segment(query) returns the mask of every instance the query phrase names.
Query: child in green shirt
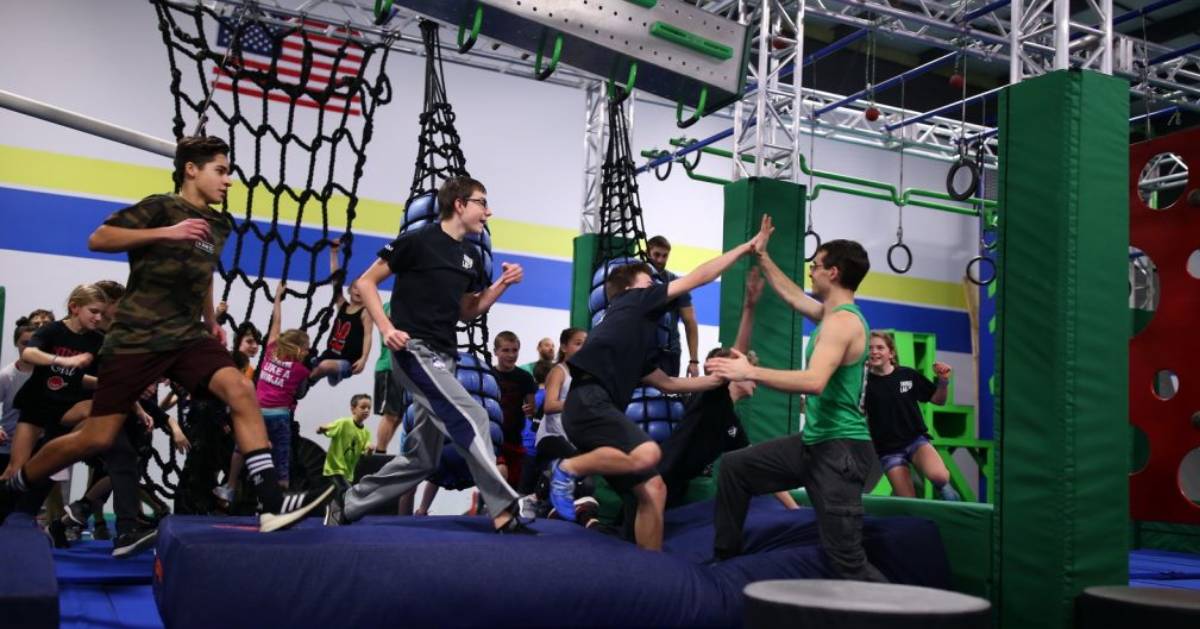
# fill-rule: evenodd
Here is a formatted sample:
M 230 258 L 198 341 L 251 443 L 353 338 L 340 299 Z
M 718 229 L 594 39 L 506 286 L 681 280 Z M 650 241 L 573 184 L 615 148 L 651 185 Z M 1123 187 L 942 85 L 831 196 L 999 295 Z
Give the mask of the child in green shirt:
M 372 412 L 371 397 L 366 394 L 356 394 L 351 399 L 350 404 L 352 416 L 341 418 L 319 428 L 317 433 L 327 435 L 331 440 L 322 473 L 343 490 L 348 489 L 354 478 L 354 474 L 359 458 L 366 450 L 371 438 L 371 432 L 363 425 Z

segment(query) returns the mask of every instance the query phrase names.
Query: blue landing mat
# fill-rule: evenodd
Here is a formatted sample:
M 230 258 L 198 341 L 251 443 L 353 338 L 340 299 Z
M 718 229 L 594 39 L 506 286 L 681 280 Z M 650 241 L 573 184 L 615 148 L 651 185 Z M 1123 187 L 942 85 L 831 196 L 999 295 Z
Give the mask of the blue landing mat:
M 94 629 L 98 628 L 113 629 L 158 629 L 164 627 L 155 606 L 151 585 L 97 585 L 72 584 L 63 586 L 59 598 L 61 621 L 60 629 Z
M 54 564 L 59 584 L 149 585 L 152 579 L 154 555 L 149 550 L 124 559 L 116 559 L 111 556 L 113 546 L 111 541 L 86 540 L 73 543 L 69 549 L 57 549 L 53 551 Z
M 649 553 L 624 542 L 561 521 L 538 521 L 539 536 L 497 536 L 487 519 L 466 517 L 368 518 L 352 527 L 326 528 L 313 518 L 288 531 L 260 535 L 250 518 L 170 517 L 162 523 L 157 547 L 163 575 L 155 581 L 155 594 L 162 620 L 172 628 L 254 626 L 322 627 L 389 626 L 401 622 L 409 626 L 738 626 L 742 619 L 742 587 L 753 581 L 776 578 L 823 578 L 831 575 L 819 545 L 812 510 L 785 512 L 771 496 L 754 501 L 747 527 L 747 555 L 712 566 L 698 565 L 710 556 L 712 502 L 691 505 L 668 513 L 666 553 Z M 948 588 L 949 567 L 937 529 L 930 521 L 914 518 L 867 518 L 864 527 L 865 546 L 872 562 L 896 582 Z
M 1155 550 L 1135 550 L 1130 553 L 1130 585 L 1137 586 L 1200 590 L 1200 556 L 1189 554 Z

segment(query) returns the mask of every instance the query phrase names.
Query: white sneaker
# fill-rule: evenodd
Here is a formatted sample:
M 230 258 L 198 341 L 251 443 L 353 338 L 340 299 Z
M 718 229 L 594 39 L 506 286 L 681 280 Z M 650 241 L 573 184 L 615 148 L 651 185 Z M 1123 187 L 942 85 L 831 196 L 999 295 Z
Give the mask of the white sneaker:
M 334 492 L 334 486 L 330 485 L 322 493 L 315 495 L 304 492 L 285 493 L 282 505 L 278 513 L 260 513 L 260 532 L 270 532 L 288 527 L 299 521 L 315 508 L 322 504 Z

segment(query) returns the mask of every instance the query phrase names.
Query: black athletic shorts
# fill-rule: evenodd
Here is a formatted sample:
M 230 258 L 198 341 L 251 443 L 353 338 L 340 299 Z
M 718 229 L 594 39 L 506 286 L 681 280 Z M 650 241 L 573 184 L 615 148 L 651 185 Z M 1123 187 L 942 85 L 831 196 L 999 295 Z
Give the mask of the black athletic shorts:
M 628 418 L 624 412 L 616 407 L 606 389 L 596 381 L 582 381 L 574 380 L 564 405 L 563 416 L 563 426 L 569 440 L 581 452 L 587 452 L 600 447 L 614 447 L 628 454 L 644 443 L 652 441 L 650 437 Z M 641 474 L 604 477 L 617 491 L 627 491 L 658 474 L 652 469 Z
M 393 415 L 399 415 L 399 410 L 403 406 L 401 401 L 402 393 L 402 388 L 393 381 L 391 370 L 383 370 L 375 371 L 374 396 L 373 404 L 375 414 L 380 415 L 388 414 Z

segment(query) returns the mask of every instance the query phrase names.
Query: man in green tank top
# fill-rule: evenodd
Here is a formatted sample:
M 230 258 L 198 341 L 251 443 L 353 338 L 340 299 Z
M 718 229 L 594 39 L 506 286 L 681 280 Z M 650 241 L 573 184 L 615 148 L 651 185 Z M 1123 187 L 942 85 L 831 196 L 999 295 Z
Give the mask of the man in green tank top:
M 745 448 L 725 455 L 721 464 L 716 502 L 714 558 L 722 560 L 742 553 L 742 529 L 751 497 L 805 486 L 816 513 L 820 538 L 834 571 L 842 578 L 882 582 L 887 580 L 867 559 L 862 543 L 862 497 L 865 483 L 877 462 L 863 408 L 869 327 L 854 301 L 855 292 L 869 269 L 869 258 L 860 243 L 837 239 L 819 246 L 809 269 L 815 300 L 783 273 L 767 254 L 765 245 L 755 250 L 769 284 L 783 300 L 817 324 L 806 349 L 804 370 L 778 370 L 752 365 L 735 349 L 734 357 L 707 361 L 707 372 L 734 381 L 752 381 L 783 392 L 807 394 L 806 421 L 802 432 Z M 770 216 L 763 216 L 763 231 L 771 232 Z

